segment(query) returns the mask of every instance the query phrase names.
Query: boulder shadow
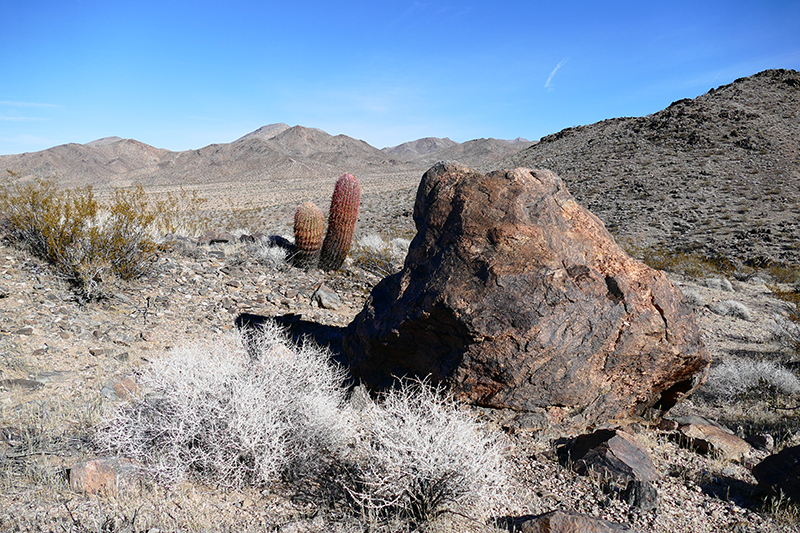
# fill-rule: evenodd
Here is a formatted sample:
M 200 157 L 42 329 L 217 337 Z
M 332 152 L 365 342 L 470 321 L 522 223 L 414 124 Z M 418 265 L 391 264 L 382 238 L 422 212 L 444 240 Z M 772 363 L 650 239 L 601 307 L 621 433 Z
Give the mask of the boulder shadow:
M 346 327 L 330 326 L 302 319 L 301 315 L 291 313 L 277 316 L 266 316 L 248 313 L 240 313 L 233 322 L 240 331 L 256 330 L 271 322 L 281 327 L 293 343 L 299 346 L 309 342 L 329 351 L 332 359 L 344 367 L 349 369 L 343 350 L 342 338 Z

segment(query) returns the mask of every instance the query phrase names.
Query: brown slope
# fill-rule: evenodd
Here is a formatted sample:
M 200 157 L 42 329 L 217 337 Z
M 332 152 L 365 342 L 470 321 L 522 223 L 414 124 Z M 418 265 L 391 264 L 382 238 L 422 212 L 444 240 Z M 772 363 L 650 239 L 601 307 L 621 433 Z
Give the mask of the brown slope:
M 247 134 L 236 141 L 254 137 L 265 139 L 269 139 L 277 135 L 290 128 L 291 127 L 284 123 L 277 123 L 273 124 L 267 125 Z
M 389 156 L 402 161 L 413 161 L 429 155 L 457 145 L 458 143 L 447 138 L 426 137 L 395 146 L 382 149 L 381 151 Z
M 466 165 L 476 170 L 482 171 L 496 169 L 499 162 L 514 155 L 533 143 L 522 143 L 512 144 L 505 141 L 492 138 L 482 138 L 468 141 L 435 153 L 424 159 L 431 163 L 442 160 L 453 161 Z
M 72 143 L 37 152 L 5 156 L 0 156 L 0 169 L 8 169 L 21 176 L 46 178 L 57 176 L 60 184 L 66 187 L 72 187 L 88 185 L 101 186 L 128 186 L 136 173 L 148 169 L 155 169 L 168 152 L 131 139 L 116 139 L 106 138 L 84 145 Z
M 641 245 L 658 244 L 672 250 L 697 251 L 711 257 L 721 256 L 751 262 L 777 261 L 787 263 L 800 263 L 800 252 L 796 247 L 800 234 L 800 73 L 790 70 L 769 70 L 718 88 L 696 98 L 677 101 L 664 110 L 644 117 L 611 119 L 590 125 L 567 129 L 547 137 L 506 161 L 506 166 L 549 168 L 562 176 L 577 199 L 600 217 L 612 231 Z

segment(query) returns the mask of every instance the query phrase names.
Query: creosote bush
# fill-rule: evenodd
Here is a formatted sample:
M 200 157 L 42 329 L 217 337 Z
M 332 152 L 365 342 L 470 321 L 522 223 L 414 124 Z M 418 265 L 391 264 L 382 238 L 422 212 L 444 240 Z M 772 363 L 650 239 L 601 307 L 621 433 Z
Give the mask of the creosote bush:
M 39 180 L 22 183 L 6 183 L 0 186 L 0 210 L 8 236 L 12 242 L 53 265 L 60 274 L 75 286 L 79 295 L 86 299 L 105 297 L 113 286 L 115 279 L 130 280 L 147 273 L 153 254 L 159 250 L 156 235 L 159 230 L 174 230 L 178 227 L 176 205 L 183 203 L 177 196 L 170 196 L 159 202 L 153 202 L 141 187 L 115 190 L 105 205 L 98 201 L 91 187 L 60 191 L 54 180 Z M 192 202 L 200 202 L 195 196 Z
M 484 518 L 505 485 L 504 459 L 499 439 L 481 430 L 475 421 L 451 399 L 421 382 L 409 382 L 375 401 L 361 393 L 359 401 L 349 401 L 344 372 L 325 351 L 308 344 L 298 347 L 290 343 L 276 326 L 266 325 L 261 331 L 232 334 L 206 342 L 185 342 L 146 370 L 139 380 L 143 386 L 135 399 L 108 414 L 98 430 L 98 438 L 106 452 L 123 454 L 140 462 L 145 470 L 162 482 L 173 483 L 186 478 L 230 487 L 261 486 L 281 480 L 300 497 L 311 497 L 310 501 L 330 505 L 354 518 L 404 523 L 412 529 L 442 513 L 451 511 Z

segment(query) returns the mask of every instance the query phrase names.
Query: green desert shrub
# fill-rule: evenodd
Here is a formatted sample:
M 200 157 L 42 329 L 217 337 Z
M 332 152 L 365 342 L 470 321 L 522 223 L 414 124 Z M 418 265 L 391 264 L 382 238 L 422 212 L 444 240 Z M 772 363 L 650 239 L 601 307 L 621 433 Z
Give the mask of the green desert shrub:
M 107 201 L 100 203 L 91 186 L 66 190 L 59 189 L 54 180 L 38 179 L 26 182 L 7 182 L 0 185 L 0 215 L 7 235 L 12 242 L 53 265 L 61 276 L 73 284 L 80 296 L 86 299 L 100 298 L 107 295 L 117 279 L 130 280 L 145 274 L 150 267 L 153 256 L 161 248 L 159 235 L 186 227 L 187 216 L 181 206 L 197 206 L 203 201 L 194 194 L 169 195 L 163 200 L 153 201 L 140 186 L 129 189 L 115 189 Z
M 6 183 L 0 191 L 0 209 L 8 237 L 14 243 L 55 266 L 60 275 L 72 283 L 83 298 L 90 299 L 106 296 L 116 279 L 128 280 L 143 275 L 149 267 L 152 256 L 159 248 L 153 233 L 156 222 L 165 218 L 166 214 L 161 205 L 152 203 L 141 187 L 115 191 L 106 205 L 100 204 L 91 187 L 68 190 L 60 190 L 54 181 L 41 179 L 24 183 Z

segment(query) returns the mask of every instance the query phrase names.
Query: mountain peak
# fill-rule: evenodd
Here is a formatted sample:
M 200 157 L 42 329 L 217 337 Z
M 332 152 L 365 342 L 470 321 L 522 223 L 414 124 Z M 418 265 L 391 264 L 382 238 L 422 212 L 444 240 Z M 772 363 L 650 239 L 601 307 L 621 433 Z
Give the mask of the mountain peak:
M 114 143 L 123 140 L 123 138 L 116 136 L 110 136 L 95 140 L 85 144 L 85 146 L 89 146 L 94 147 L 101 146 Z
M 278 135 L 291 127 L 284 123 L 275 123 L 273 124 L 265 125 L 252 132 L 245 135 L 237 140 L 238 141 L 250 138 L 270 139 Z

